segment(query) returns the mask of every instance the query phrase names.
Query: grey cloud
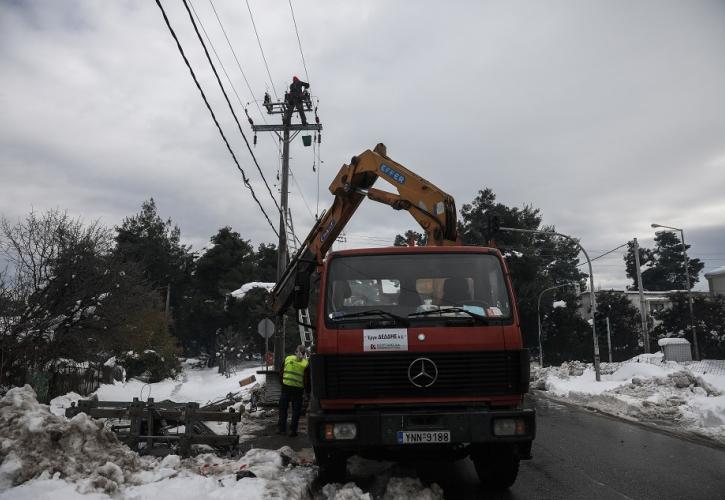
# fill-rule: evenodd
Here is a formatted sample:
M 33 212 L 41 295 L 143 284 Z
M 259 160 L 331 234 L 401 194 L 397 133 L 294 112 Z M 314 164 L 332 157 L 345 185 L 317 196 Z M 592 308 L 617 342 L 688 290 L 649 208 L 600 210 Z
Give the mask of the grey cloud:
M 580 238 L 587 248 L 606 251 L 636 235 L 645 241 L 653 236 L 648 224 L 655 221 L 686 227 L 694 252 L 715 254 L 725 248 L 725 173 L 724 56 L 725 6 L 719 2 L 640 2 L 633 4 L 602 2 L 328 2 L 297 5 L 297 19 L 324 127 L 320 178 L 320 209 L 332 202 L 326 188 L 340 165 L 353 155 L 383 140 L 392 156 L 455 196 L 459 206 L 472 200 L 479 188 L 492 187 L 501 202 L 513 205 L 529 203 L 542 209 L 546 223 Z M 275 238 L 243 186 L 153 3 L 45 2 L 0 5 L 0 97 L 4 112 L 0 124 L 0 213 L 16 217 L 32 207 L 63 206 L 76 213 L 113 224 L 137 210 L 142 200 L 154 195 L 164 216 L 172 216 L 189 242 L 204 242 L 220 226 L 229 224 L 257 243 Z M 214 2 L 256 95 L 250 96 L 207 2 L 193 2 L 245 105 L 270 86 L 244 4 Z M 277 91 L 281 93 L 292 74 L 304 75 L 286 2 L 250 1 Z M 234 148 L 270 215 L 275 210 L 231 121 L 181 5 L 164 2 Z M 414 225 L 412 218 L 368 203 L 349 226 L 350 245 L 377 244 Z M 318 178 L 312 171 L 312 152 L 297 142 L 292 146 L 293 168 L 308 205 L 316 211 Z M 274 183 L 278 161 L 275 140 L 265 134 L 255 150 L 269 180 Z M 626 282 L 620 259 L 598 263 L 595 273 L 604 285 L 621 286 Z M 297 231 L 303 235 L 314 221 L 293 182 L 290 198 Z M 248 109 L 258 124 L 263 118 L 252 103 Z

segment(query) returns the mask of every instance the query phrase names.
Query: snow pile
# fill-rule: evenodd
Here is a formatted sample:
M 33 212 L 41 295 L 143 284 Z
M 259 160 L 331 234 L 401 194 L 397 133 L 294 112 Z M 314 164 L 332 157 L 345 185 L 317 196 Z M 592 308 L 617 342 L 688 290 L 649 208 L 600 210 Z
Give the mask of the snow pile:
M 56 475 L 71 481 L 83 481 L 82 489 L 87 490 L 99 489 L 109 493 L 114 492 L 129 479 L 131 474 L 141 468 L 139 457 L 120 443 L 114 434 L 84 414 L 80 414 L 69 420 L 64 417 L 53 415 L 48 406 L 38 403 L 32 387 L 12 388 L 0 401 L 0 491 L 38 477 L 43 473 Z
M 244 298 L 248 292 L 255 288 L 261 288 L 270 291 L 275 287 L 275 283 L 258 282 L 251 282 L 242 285 L 239 289 L 232 291 L 231 294 L 235 298 L 240 300 Z
M 158 500 L 196 500 L 200 498 L 213 498 L 218 500 L 305 499 L 310 497 L 309 488 L 317 474 L 316 467 L 311 465 L 311 457 L 303 453 L 296 453 L 286 446 L 277 451 L 254 449 L 238 460 L 224 459 L 211 454 L 202 455 L 183 460 L 175 455 L 169 455 L 162 460 L 146 457 L 142 459 L 146 467 L 131 474 L 127 481 L 117 490 L 107 492 L 85 487 L 81 481 L 75 483 L 56 474 L 45 472 L 37 478 L 0 494 L 0 500 L 37 500 L 41 498 L 71 500 L 121 499 L 136 500 L 151 498 Z M 109 463 L 107 472 L 118 477 L 119 469 Z
M 77 403 L 80 399 L 85 399 L 85 397 L 78 394 L 74 392 L 71 392 L 64 395 L 55 398 L 51 400 L 49 404 L 51 413 L 57 416 L 65 416 L 65 409 L 70 408 L 73 403 Z
M 641 355 L 627 362 L 601 365 L 601 382 L 596 381 L 593 366 L 575 361 L 564 363 L 559 367 L 532 368 L 532 388 L 544 390 L 557 397 L 610 414 L 693 433 L 725 443 L 725 371 L 703 370 L 704 374 L 698 375 L 692 372 L 712 364 L 707 361 L 683 364 L 660 361 L 662 354 L 655 355 Z
M 322 489 L 322 495 L 325 500 L 373 500 L 374 498 L 382 500 L 444 500 L 444 495 L 443 490 L 437 484 L 433 484 L 429 487 L 424 486 L 419 478 L 405 477 L 388 477 L 384 493 L 380 497 L 374 496 L 369 492 L 365 492 L 352 481 L 343 485 L 336 483 L 327 484 Z

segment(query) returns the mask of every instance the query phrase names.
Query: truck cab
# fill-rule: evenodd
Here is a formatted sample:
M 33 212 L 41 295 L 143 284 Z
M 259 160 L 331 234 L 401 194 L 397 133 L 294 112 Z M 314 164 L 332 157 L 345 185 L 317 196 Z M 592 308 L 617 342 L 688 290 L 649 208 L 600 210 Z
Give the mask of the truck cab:
M 310 307 L 316 337 L 310 361 L 312 389 L 308 418 L 308 431 L 322 475 L 335 480 L 344 475 L 346 459 L 353 454 L 380 459 L 431 458 L 453 460 L 471 456 L 482 481 L 496 487 L 508 487 L 516 478 L 520 459 L 528 459 L 535 434 L 534 410 L 523 408 L 523 397 L 529 386 L 529 356 L 523 346 L 515 300 L 505 262 L 496 248 L 460 246 L 430 246 L 359 249 L 329 253 L 317 272 Z
M 281 276 L 271 294 L 274 314 L 282 315 L 292 306 L 298 310 L 302 341 L 311 347 L 310 371 L 312 387 L 307 429 L 323 478 L 338 481 L 345 475 L 347 457 L 354 454 L 375 458 L 416 458 L 457 459 L 470 456 L 482 481 L 493 487 L 508 488 L 516 479 L 520 459 L 529 459 L 535 432 L 535 412 L 522 406 L 529 382 L 529 357 L 523 345 L 516 303 L 505 262 L 496 247 L 461 246 L 454 198 L 432 183 L 389 157 L 382 142 L 343 165 L 329 187 L 335 202 L 319 218 Z M 388 206 L 397 211 L 407 211 L 422 228 L 426 245 L 331 252 L 332 245 L 365 198 Z M 373 187 L 378 178 L 390 183 L 395 193 Z

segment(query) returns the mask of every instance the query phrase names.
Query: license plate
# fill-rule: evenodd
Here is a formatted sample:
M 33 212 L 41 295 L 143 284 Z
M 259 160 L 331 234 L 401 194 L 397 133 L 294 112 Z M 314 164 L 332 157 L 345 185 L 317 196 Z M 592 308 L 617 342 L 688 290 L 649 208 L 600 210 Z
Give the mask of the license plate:
M 450 431 L 446 430 L 437 430 L 433 431 L 397 431 L 397 440 L 398 444 L 416 444 L 439 443 L 450 443 L 451 440 L 450 435 Z

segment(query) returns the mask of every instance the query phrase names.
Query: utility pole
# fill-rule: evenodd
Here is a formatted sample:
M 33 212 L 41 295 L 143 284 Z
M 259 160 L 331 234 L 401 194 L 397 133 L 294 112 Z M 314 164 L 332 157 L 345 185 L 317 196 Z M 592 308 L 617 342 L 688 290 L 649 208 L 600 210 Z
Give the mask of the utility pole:
M 301 131 L 317 131 L 315 139 L 320 143 L 322 126 L 317 115 L 317 107 L 313 108 L 309 93 L 305 90 L 302 100 L 302 106 L 305 112 L 314 112 L 315 124 L 291 124 L 291 117 L 288 122 L 277 125 L 255 125 L 247 112 L 247 117 L 255 134 L 254 139 L 254 145 L 257 141 L 256 136 L 257 132 L 273 132 L 282 143 L 282 156 L 279 231 L 279 238 L 277 258 L 277 281 L 281 278 L 287 266 L 289 258 L 288 251 L 288 234 L 295 238 L 289 229 L 290 225 L 287 219 L 289 212 L 288 206 L 289 160 L 289 145 Z M 274 342 L 274 352 L 275 370 L 277 371 L 281 368 L 284 356 L 286 315 L 282 315 Z M 267 93 L 263 104 L 269 115 L 285 115 L 291 105 L 286 92 L 284 100 L 273 102 Z
M 645 354 L 650 352 L 648 327 L 645 306 L 645 302 L 643 289 L 641 272 L 639 254 L 639 247 L 637 238 L 633 238 L 633 245 L 635 259 L 636 273 L 638 286 L 640 305 L 640 311 L 642 326 L 644 349 Z
M 610 321 L 609 315 L 608 314 L 606 318 L 607 333 L 608 349 L 609 356 L 609 361 L 610 365 L 613 362 L 612 355 L 611 332 Z

